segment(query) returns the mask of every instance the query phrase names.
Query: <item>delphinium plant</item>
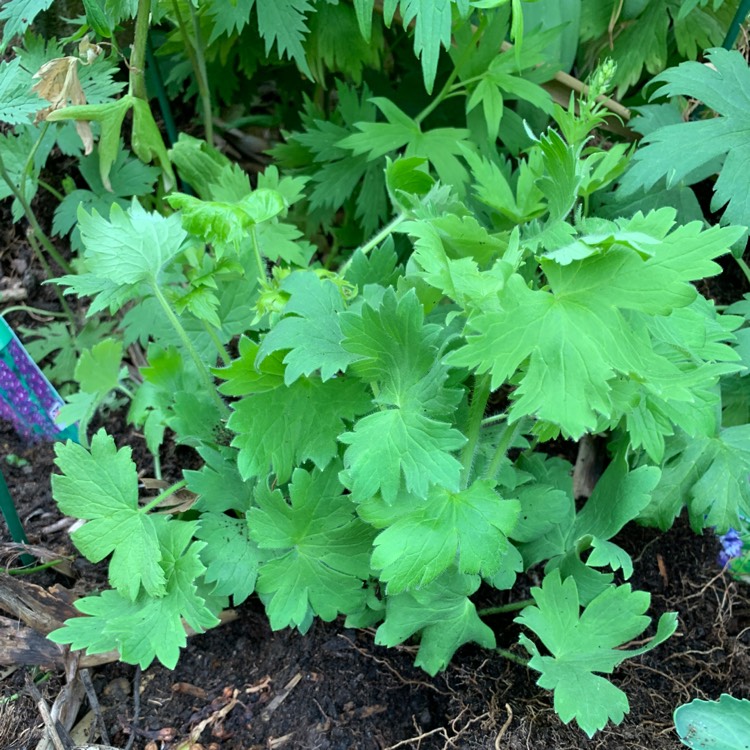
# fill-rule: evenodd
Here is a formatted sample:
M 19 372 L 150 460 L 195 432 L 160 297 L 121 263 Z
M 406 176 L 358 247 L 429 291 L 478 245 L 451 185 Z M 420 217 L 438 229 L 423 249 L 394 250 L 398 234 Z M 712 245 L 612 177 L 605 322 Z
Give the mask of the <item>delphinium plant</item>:
M 631 588 L 632 556 L 613 539 L 632 520 L 668 527 L 686 504 L 693 526 L 728 531 L 748 509 L 746 426 L 723 426 L 721 380 L 744 368 L 734 345 L 743 317 L 721 314 L 691 283 L 720 272 L 715 260 L 744 238 L 744 228 L 682 220 L 664 197 L 646 193 L 639 208 L 612 190 L 633 157 L 630 144 L 592 141 L 592 131 L 609 123 L 605 99 L 617 82 L 617 66 L 602 62 L 580 97 L 555 102 L 545 87 L 560 63 L 546 51 L 565 29 L 525 34 L 522 2 L 481 1 L 312 3 L 304 0 L 105 5 L 103 28 L 135 16 L 128 94 L 105 104 L 76 104 L 47 113 L 47 122 L 98 122 L 99 180 L 112 188 L 125 113 L 133 112 L 132 151 L 162 168 L 157 200 L 81 205 L 76 214 L 81 253 L 56 285 L 89 304 L 89 316 L 112 317 L 115 326 L 81 357 L 67 413 L 89 415 L 113 391 L 128 396 L 128 419 L 140 427 L 156 459 L 168 431 L 204 461 L 158 495 L 141 499 L 132 451 L 101 430 L 90 437 L 83 418 L 82 443 L 59 445 L 53 491 L 62 512 L 87 520 L 72 536 L 80 552 L 96 563 L 109 558 L 109 589 L 76 602 L 81 613 L 50 637 L 93 653 L 117 649 L 126 663 L 174 665 L 185 642 L 184 621 L 198 631 L 217 625 L 220 609 L 258 594 L 274 628 L 308 629 L 314 619 L 344 616 L 349 627 L 376 626 L 376 642 L 391 646 L 418 638 L 417 663 L 432 675 L 445 668 L 458 648 L 472 642 L 539 672 L 538 684 L 553 691 L 556 712 L 591 735 L 629 711 L 627 696 L 607 678 L 623 660 L 656 646 L 676 630 L 676 613 L 662 613 L 647 645 L 624 649 L 650 626 L 649 594 Z M 167 152 L 144 94 L 142 76 L 150 14 L 165 25 L 171 51 L 179 34 L 188 57 L 210 142 L 214 101 L 208 72 L 242 33 L 258 38 L 305 73 L 378 64 L 378 55 L 345 64 L 316 36 L 317 66 L 307 62 L 306 24 L 321 10 L 354 20 L 364 39 L 393 42 L 393 64 L 407 81 L 415 62 L 403 60 L 404 35 L 412 33 L 424 85 L 408 89 L 376 80 L 380 96 L 345 80 L 300 102 L 300 126 L 272 150 L 276 162 L 253 180 L 209 142 L 182 135 Z M 575 439 L 598 434 L 608 439 L 610 463 L 585 504 L 575 504 L 570 462 L 543 451 L 553 438 Z M 508 592 L 524 572 L 537 566 L 543 579 L 530 598 L 479 612 L 472 598 L 478 590 Z M 519 610 L 520 649 L 499 649 L 483 614 Z M 698 446 L 706 480 L 695 474 L 693 445 Z M 244 62 L 251 69 L 263 56 L 257 44 Z M 729 467 L 717 494 L 704 487 Z M 192 191 L 175 191 L 175 171 Z

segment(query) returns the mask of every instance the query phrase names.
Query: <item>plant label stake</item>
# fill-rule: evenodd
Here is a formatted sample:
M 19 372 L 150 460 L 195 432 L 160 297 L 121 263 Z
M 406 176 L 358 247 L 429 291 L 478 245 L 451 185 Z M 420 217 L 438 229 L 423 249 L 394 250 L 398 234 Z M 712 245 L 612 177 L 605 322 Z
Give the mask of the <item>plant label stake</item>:
M 8 420 L 22 437 L 32 440 L 40 439 L 55 440 L 71 439 L 78 442 L 77 426 L 61 426 L 55 423 L 55 416 L 64 402 L 30 356 L 5 320 L 0 317 L 0 418 Z
M 7 419 L 21 436 L 29 440 L 78 440 L 77 425 L 62 427 L 55 423 L 55 416 L 64 402 L 30 356 L 5 320 L 0 316 L 0 419 Z M 20 520 L 3 476 L 0 471 L 0 510 L 5 518 L 13 540 L 17 543 L 28 543 Z M 35 560 L 27 555 L 21 555 L 23 564 L 32 564 Z

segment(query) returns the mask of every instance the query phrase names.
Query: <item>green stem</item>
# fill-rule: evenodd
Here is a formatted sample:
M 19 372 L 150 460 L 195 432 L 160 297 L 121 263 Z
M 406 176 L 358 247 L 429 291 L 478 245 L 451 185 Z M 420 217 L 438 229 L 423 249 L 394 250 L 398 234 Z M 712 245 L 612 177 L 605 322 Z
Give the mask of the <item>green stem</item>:
M 75 333 L 77 329 L 77 325 L 75 317 L 58 285 L 54 285 L 55 292 L 63 312 L 71 327 L 71 337 L 75 339 Z M 28 235 L 29 243 L 45 273 L 48 279 L 53 278 L 53 275 L 45 257 L 37 243 L 37 239 L 33 233 Z
M 266 266 L 260 247 L 257 236 L 256 228 L 254 225 L 250 227 L 250 235 L 257 266 L 258 266 L 258 282 L 261 283 L 268 280 L 268 276 Z
M 172 309 L 157 283 L 150 285 L 154 295 L 164 311 L 167 318 L 196 366 L 198 374 L 206 390 L 211 396 L 218 407 L 222 417 L 228 417 L 229 409 L 219 395 L 209 371 L 202 360 L 175 313 Z
M 154 475 L 156 479 L 161 480 L 162 478 L 162 471 L 160 455 L 159 455 L 158 446 L 156 452 L 152 453 L 153 458 L 154 462 Z
M 210 146 L 214 145 L 212 99 L 205 59 L 200 27 L 198 17 L 192 2 L 188 2 L 188 6 L 190 11 L 195 39 L 195 54 L 198 74 L 197 79 L 199 94 L 201 98 L 203 111 L 204 133 L 205 139 Z
M 14 183 L 7 170 L 0 154 L 0 176 L 6 183 L 14 196 L 21 206 L 28 221 L 37 239 L 44 247 L 50 256 L 66 274 L 72 273 L 72 269 L 68 263 L 63 259 L 49 238 L 42 229 L 33 210 L 25 197 Z
M 472 84 L 480 82 L 486 77 L 484 73 L 480 75 L 474 76 L 466 79 L 462 79 L 459 83 L 454 83 L 451 87 L 451 92 L 455 92 Z
M 117 389 L 122 393 L 129 399 L 132 401 L 135 397 L 132 391 L 123 384 L 118 384 Z
M 17 568 L 10 568 L 0 569 L 6 574 L 19 576 L 34 573 L 51 568 L 66 561 L 64 560 L 58 559 L 35 565 L 31 567 Z
M 368 253 L 394 232 L 398 226 L 407 220 L 408 216 L 402 213 L 398 215 L 366 243 L 358 248 L 364 254 Z M 354 253 L 340 270 L 339 275 L 343 277 L 351 265 Z
M 37 177 L 37 184 L 48 192 L 55 197 L 58 201 L 62 202 L 64 200 L 65 196 L 60 192 L 45 181 Z
M 535 603 L 534 599 L 526 599 L 502 605 L 480 609 L 476 613 L 481 617 L 517 611 L 525 608 Z
M 506 649 L 500 648 L 499 647 L 494 649 L 497 654 L 513 662 L 522 666 L 527 667 L 528 665 L 528 660 L 518 656 Z
M 461 460 L 463 467 L 461 481 L 461 486 L 464 490 L 468 485 L 474 458 L 482 426 L 482 419 L 491 391 L 491 375 L 487 373 L 476 377 L 468 417 L 468 425 L 466 433 L 468 440 L 462 452 Z
M 130 73 L 129 80 L 129 94 L 147 101 L 145 78 L 146 50 L 150 23 L 150 16 L 152 0 L 138 0 L 134 37 L 129 66 Z
M 48 121 L 45 121 L 35 142 L 30 151 L 21 174 L 20 192 L 26 200 L 26 184 L 29 179 L 33 180 L 33 171 L 34 159 L 39 147 L 49 128 L 50 124 Z
M 231 363 L 231 357 L 219 338 L 213 326 L 204 320 L 202 321 L 204 329 L 205 329 L 212 341 L 224 366 L 229 366 Z
M 490 426 L 506 419 L 507 418 L 507 414 L 503 412 L 503 413 L 496 414 L 489 417 L 483 419 L 481 423 L 482 428 Z
M 440 91 L 433 99 L 414 119 L 417 124 L 421 124 L 439 105 L 447 96 L 451 91 L 453 85 L 458 77 L 458 72 L 457 68 L 454 68 Z
M 14 312 L 26 312 L 30 314 L 35 313 L 47 317 L 55 317 L 60 318 L 67 317 L 66 313 L 55 312 L 44 310 L 43 309 L 25 305 L 15 305 L 3 309 L 0 313 L 0 317 L 3 317 Z
M 147 504 L 140 509 L 140 512 L 147 513 L 155 507 L 159 505 L 162 501 L 171 496 L 187 485 L 187 480 L 183 479 L 175 483 L 166 489 Z
M 523 420 L 519 420 L 513 426 L 507 425 L 505 430 L 499 440 L 492 458 L 485 473 L 486 478 L 493 479 L 497 473 L 501 463 L 507 452 L 521 431 Z
M 750 267 L 743 258 L 739 258 L 735 257 L 735 259 L 741 269 L 749 282 L 750 280 Z
M 172 0 L 172 5 L 181 38 L 187 55 L 192 67 L 203 109 L 205 138 L 209 145 L 213 145 L 213 129 L 211 100 L 202 48 L 199 37 L 196 37 L 194 45 L 191 40 L 185 23 L 176 0 Z M 197 20 L 191 3 L 189 3 L 192 16 L 195 33 L 198 34 Z

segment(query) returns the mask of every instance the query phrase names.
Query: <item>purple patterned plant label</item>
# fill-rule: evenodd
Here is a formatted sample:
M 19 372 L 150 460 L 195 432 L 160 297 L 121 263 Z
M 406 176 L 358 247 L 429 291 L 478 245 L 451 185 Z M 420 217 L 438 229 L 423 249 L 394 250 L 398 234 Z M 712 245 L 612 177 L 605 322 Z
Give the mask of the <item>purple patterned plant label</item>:
M 57 413 L 64 402 L 27 352 L 4 319 L 0 317 L 0 418 L 9 421 L 21 436 L 29 440 L 47 439 L 46 440 L 70 439 L 77 440 L 77 430 L 75 425 L 66 427 L 58 425 L 55 421 Z

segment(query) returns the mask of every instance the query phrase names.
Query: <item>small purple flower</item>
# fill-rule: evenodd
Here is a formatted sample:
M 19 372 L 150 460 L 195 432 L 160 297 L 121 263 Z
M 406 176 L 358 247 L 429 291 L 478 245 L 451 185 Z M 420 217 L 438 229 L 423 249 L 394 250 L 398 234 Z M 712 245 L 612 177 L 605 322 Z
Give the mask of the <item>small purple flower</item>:
M 731 528 L 727 533 L 718 538 L 722 546 L 722 550 L 719 554 L 718 559 L 719 564 L 723 567 L 732 559 L 741 556 L 743 549 L 743 542 L 738 533 L 735 529 Z

